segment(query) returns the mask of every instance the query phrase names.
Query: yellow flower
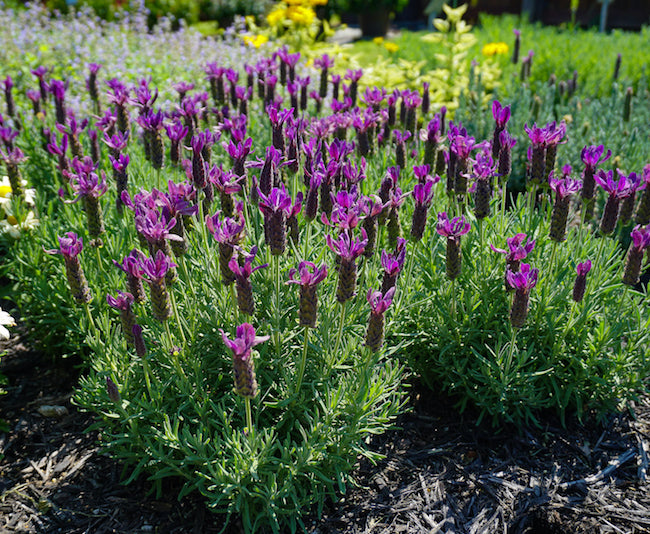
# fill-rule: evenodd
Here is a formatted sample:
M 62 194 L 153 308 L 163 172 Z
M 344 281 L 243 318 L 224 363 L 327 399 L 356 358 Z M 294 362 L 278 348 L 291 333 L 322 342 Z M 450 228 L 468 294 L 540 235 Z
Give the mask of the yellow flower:
M 377 37 L 373 38 L 373 43 L 377 45 L 381 45 L 383 43 L 384 39 L 383 37 Z
M 276 26 L 280 24 L 285 18 L 287 10 L 281 7 L 279 7 L 271 11 L 267 16 L 267 21 L 270 26 Z
M 482 50 L 483 55 L 488 56 L 492 56 L 496 55 L 507 54 L 509 49 L 508 45 L 504 42 L 495 42 L 491 43 L 485 44 Z
M 308 0 L 308 3 L 312 5 L 312 6 L 327 5 L 328 1 L 329 0 Z
M 384 45 L 385 49 L 390 53 L 392 53 L 396 52 L 399 48 L 399 47 L 396 43 L 390 42 L 385 42 Z
M 286 14 L 288 18 L 297 24 L 301 25 L 308 26 L 312 23 L 316 15 L 313 9 L 308 7 L 298 6 L 290 6 L 287 10 Z
M 0 198 L 6 198 L 10 196 L 12 191 L 11 186 L 8 184 L 0 183 Z
M 265 35 L 244 35 L 242 38 L 245 44 L 258 48 L 265 43 L 270 39 Z

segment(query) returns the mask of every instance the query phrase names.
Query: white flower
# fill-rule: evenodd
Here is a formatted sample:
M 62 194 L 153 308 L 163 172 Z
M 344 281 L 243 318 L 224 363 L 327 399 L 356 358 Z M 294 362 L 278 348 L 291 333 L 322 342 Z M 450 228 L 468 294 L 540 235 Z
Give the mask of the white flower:
M 11 209 L 12 188 L 8 176 L 2 176 L 0 179 L 0 209 L 4 210 L 8 214 Z M 24 204 L 32 208 L 34 205 L 35 193 L 35 189 L 24 189 Z M 27 181 L 23 179 L 22 180 L 23 189 L 27 185 Z
M 6 326 L 14 326 L 16 325 L 15 321 L 11 315 L 0 308 L 0 340 L 9 340 L 10 334 Z
M 0 221 L 0 236 L 6 234 L 10 236 L 11 238 L 16 239 L 20 238 L 21 232 L 35 228 L 39 224 L 39 220 L 35 216 L 33 211 L 29 211 L 26 215 L 23 221 L 19 221 L 15 216 L 8 214 L 6 219 Z

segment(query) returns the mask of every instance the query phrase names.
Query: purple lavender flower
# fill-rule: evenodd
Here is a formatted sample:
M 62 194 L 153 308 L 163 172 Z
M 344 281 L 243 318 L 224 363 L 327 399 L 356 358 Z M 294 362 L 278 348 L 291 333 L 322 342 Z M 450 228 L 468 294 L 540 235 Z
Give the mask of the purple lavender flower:
M 342 304 L 353 297 L 355 294 L 357 279 L 357 272 L 356 259 L 362 254 L 367 243 L 367 236 L 365 230 L 361 229 L 361 239 L 357 239 L 353 238 L 350 231 L 345 231 L 341 233 L 336 241 L 328 233 L 326 240 L 328 247 L 340 257 L 339 277 L 336 296 L 338 301 Z
M 14 85 L 12 78 L 8 75 L 4 80 L 0 81 L 0 85 L 2 85 L 5 97 L 7 116 L 14 117 L 16 112 L 15 105 L 12 92 Z
M 531 129 L 526 124 L 524 128 L 531 142 L 531 149 L 529 155 L 530 165 L 530 181 L 535 184 L 542 184 L 545 167 L 547 130 L 544 128 L 539 128 L 535 123 Z
M 126 274 L 127 278 L 127 285 L 129 292 L 134 298 L 137 303 L 144 303 L 145 299 L 145 295 L 143 285 L 142 283 L 143 275 L 141 264 L 145 257 L 143 253 L 137 249 L 133 249 L 127 256 L 123 258 L 122 263 L 113 260 L 114 265 L 116 266 Z
M 283 254 L 286 248 L 286 219 L 290 216 L 292 205 L 291 198 L 287 192 L 283 183 L 280 188 L 275 187 L 271 191 L 268 196 L 261 192 L 258 193 L 260 198 L 259 204 L 259 208 L 264 216 L 266 232 L 265 233 L 271 254 L 277 256 Z
M 257 345 L 267 341 L 270 336 L 256 336 L 254 327 L 248 323 L 244 323 L 236 327 L 236 336 L 233 340 L 229 339 L 225 332 L 220 329 L 224 344 L 233 352 L 233 365 L 235 389 L 236 393 L 241 396 L 247 398 L 253 398 L 257 395 L 258 387 L 255 375 L 252 353 L 252 349 Z
M 461 264 L 462 258 L 460 244 L 460 240 L 461 236 L 467 234 L 470 229 L 470 223 L 465 220 L 464 216 L 455 217 L 450 221 L 446 212 L 442 212 L 438 214 L 438 221 L 436 229 L 439 235 L 447 238 L 446 259 L 446 275 L 450 280 L 454 280 L 461 274 Z
M 614 179 L 614 172 L 601 170 L 594 176 L 596 183 L 602 187 L 609 195 L 604 209 L 601 221 L 600 230 L 604 235 L 609 235 L 615 230 L 618 218 L 620 201 L 631 193 L 630 187 L 636 182 L 636 173 L 630 173 L 629 177 L 617 169 L 618 179 Z
M 90 97 L 95 107 L 95 112 L 98 113 L 100 112 L 99 96 L 99 92 L 97 80 L 97 72 L 101 69 L 102 65 L 97 63 L 89 63 L 88 66 L 89 74 L 86 80 L 86 87 L 88 91 Z
M 551 219 L 551 224 L 549 232 L 549 236 L 556 242 L 561 242 L 565 240 L 567 220 L 568 216 L 570 199 L 572 194 L 580 191 L 583 183 L 579 180 L 570 178 L 572 168 L 567 164 L 563 169 L 563 173 L 561 178 L 555 178 L 552 172 L 549 177 L 549 183 L 550 187 L 555 193 L 555 199 Z
M 300 285 L 299 309 L 299 325 L 314 328 L 316 324 L 318 305 L 317 285 L 327 277 L 327 267 L 324 263 L 318 268 L 314 263 L 307 261 L 300 261 L 297 271 L 294 267 L 289 272 L 289 280 L 287 284 L 291 283 Z M 295 278 L 297 273 L 299 278 Z
M 255 267 L 251 267 L 257 253 L 257 247 L 253 247 L 249 254 L 244 254 L 244 259 L 241 265 L 238 260 L 239 254 L 234 254 L 229 263 L 229 267 L 235 277 L 235 281 L 237 293 L 238 308 L 240 312 L 250 316 L 254 315 L 255 307 L 250 278 L 253 272 L 268 266 L 268 264 L 263 264 Z
M 639 282 L 642 263 L 645 250 L 650 246 L 650 229 L 637 225 L 631 232 L 632 243 L 628 250 L 623 278 L 623 283 L 633 286 Z
M 319 68 L 321 72 L 319 87 L 319 91 L 318 93 L 321 98 L 325 98 L 327 95 L 328 71 L 330 68 L 334 66 L 334 60 L 325 54 L 315 59 L 314 60 L 314 67 Z
M 519 270 L 521 261 L 527 257 L 533 249 L 535 245 L 535 240 L 527 239 L 527 235 L 523 233 L 519 233 L 514 236 L 506 239 L 508 249 L 500 249 L 491 244 L 490 245 L 492 251 L 506 255 L 506 269 L 505 286 L 508 291 L 513 288 L 508 284 L 507 272 L 518 272 Z
M 132 305 L 134 301 L 134 296 L 127 292 L 117 291 L 117 298 L 110 294 L 107 294 L 107 303 L 113 308 L 118 310 L 120 314 L 120 320 L 124 337 L 128 346 L 134 346 L 135 342 L 133 335 L 133 327 L 135 324 L 135 316 L 132 310 Z
M 482 219 L 486 217 L 490 214 L 490 204 L 492 193 L 492 179 L 495 173 L 494 166 L 494 162 L 488 147 L 484 147 L 484 149 L 477 153 L 475 159 L 469 161 L 473 162 L 472 169 L 472 174 L 475 180 L 474 203 L 474 212 L 477 219 Z
M 433 186 L 441 180 L 439 176 L 432 177 L 427 174 L 424 183 L 419 183 L 415 185 L 412 195 L 415 202 L 415 205 L 412 218 L 411 235 L 414 241 L 421 241 L 425 229 L 428 211 L 433 201 L 434 193 Z M 423 166 L 428 170 L 428 165 Z
M 502 106 L 498 100 L 494 100 L 492 107 L 492 111 L 495 122 L 495 128 L 493 133 L 492 146 L 492 158 L 496 161 L 499 157 L 501 149 L 501 133 L 504 132 L 511 115 L 510 106 Z
M 54 79 L 49 82 L 48 89 L 49 93 L 52 94 L 55 102 L 56 122 L 62 124 L 66 123 L 67 112 L 65 102 L 65 94 L 69 83 Z
M 385 250 L 382 250 L 381 257 L 381 263 L 383 270 L 382 288 L 381 289 L 382 293 L 386 293 L 390 288 L 395 287 L 397 279 L 403 268 L 406 254 L 406 240 L 402 238 L 399 238 L 395 249 L 393 253 L 389 253 Z
M 586 261 L 578 264 L 576 269 L 577 275 L 574 284 L 572 293 L 572 297 L 575 302 L 581 302 L 584 297 L 586 289 L 586 277 L 588 273 L 591 269 L 592 264 L 590 260 L 586 260 Z
M 170 161 L 173 166 L 177 166 L 179 164 L 181 157 L 181 141 L 186 138 L 189 129 L 180 122 L 176 121 L 171 124 L 166 125 L 165 128 L 167 135 L 171 142 L 170 155 Z
M 127 170 L 130 160 L 129 156 L 126 154 L 121 154 L 115 159 L 111 154 L 109 157 L 114 170 L 114 178 L 116 182 L 116 189 L 117 193 L 116 198 L 116 207 L 119 213 L 122 213 L 123 202 L 121 197 L 122 193 L 128 190 L 128 175 Z
M 235 276 L 233 272 L 229 267 L 229 263 L 233 255 L 235 247 L 241 243 L 245 235 L 245 222 L 242 213 L 243 208 L 239 206 L 237 218 L 227 217 L 221 217 L 221 212 L 217 211 L 213 216 L 206 216 L 206 225 L 208 229 L 218 243 L 219 247 L 219 262 L 222 281 L 223 285 L 231 285 L 235 280 Z
M 646 187 L 646 182 L 640 176 L 635 173 L 630 173 L 628 176 L 629 183 L 628 188 L 628 195 L 623 198 L 620 206 L 619 219 L 621 225 L 626 225 L 631 220 L 634 213 L 634 209 L 636 200 L 636 195 L 637 191 L 644 190 Z
M 93 299 L 85 276 L 78 257 L 83 248 L 83 241 L 76 233 L 68 232 L 62 237 L 58 237 L 59 245 L 59 249 L 48 250 L 44 251 L 49 254 L 61 254 L 64 258 L 67 279 L 73 298 L 77 304 L 87 304 Z
M 154 258 L 145 258 L 140 260 L 140 267 L 142 271 L 144 280 L 149 284 L 151 291 L 152 313 L 155 319 L 163 322 L 169 319 L 172 315 L 172 309 L 171 302 L 165 281 L 168 272 L 177 266 L 162 250 L 158 250 Z
M 381 348 L 384 338 L 385 313 L 392 302 L 396 287 L 392 287 L 386 291 L 377 291 L 369 290 L 367 294 L 367 300 L 370 306 L 371 312 L 365 338 L 365 344 L 372 352 L 376 352 Z
M 224 146 L 233 163 L 233 173 L 240 178 L 245 178 L 246 174 L 245 164 L 247 156 L 250 154 L 252 145 L 253 138 L 249 137 L 243 142 L 239 142 L 235 144 L 232 140 L 226 145 L 224 142 Z
M 645 186 L 644 191 L 638 206 L 635 218 L 636 224 L 645 225 L 650 222 L 650 163 L 644 167 L 642 177 L 643 185 Z
M 90 157 L 86 157 L 81 160 L 74 158 L 71 164 L 73 171 L 67 173 L 72 188 L 77 196 L 72 202 L 82 200 L 86 216 L 89 235 L 94 239 L 98 239 L 105 231 L 102 210 L 98 199 L 107 192 L 106 176 L 102 170 L 99 175 L 95 171 L 95 165 Z
M 536 286 L 538 278 L 538 269 L 532 268 L 529 264 L 523 263 L 517 273 L 510 271 L 507 272 L 508 281 L 511 287 L 515 288 L 515 293 L 510 313 L 510 319 L 511 325 L 515 328 L 521 328 L 525 323 L 528 312 L 530 290 Z

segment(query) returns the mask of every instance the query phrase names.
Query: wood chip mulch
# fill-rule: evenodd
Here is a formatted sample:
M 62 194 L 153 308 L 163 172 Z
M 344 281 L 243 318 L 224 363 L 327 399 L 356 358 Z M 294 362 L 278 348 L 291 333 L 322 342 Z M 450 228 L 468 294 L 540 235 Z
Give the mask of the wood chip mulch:
M 648 457 L 650 449 L 650 398 L 644 397 L 628 412 L 612 415 L 603 424 L 569 422 L 566 428 L 550 420 L 542 428 L 519 431 L 478 425 L 471 413 L 461 417 L 450 402 L 414 385 L 410 412 L 398 419 L 399 428 L 373 439 L 369 445 L 386 457 L 376 465 L 361 459 L 354 475 L 356 483 L 337 503 L 330 503 L 322 517 L 306 520 L 311 534 L 426 533 L 635 533 L 650 532 L 650 496 L 648 480 Z M 145 479 L 126 486 L 120 484 L 123 466 L 104 455 L 97 446 L 97 433 L 84 433 L 94 419 L 80 412 L 69 402 L 80 372 L 73 360 L 54 361 L 30 349 L 17 337 L 0 346 L 9 352 L 0 362 L 0 371 L 10 379 L 0 400 L 0 419 L 8 423 L 8 431 L 0 434 L 0 533 L 209 533 L 222 531 L 224 519 L 209 512 L 199 496 L 191 496 L 178 503 L 174 496 L 179 488 L 171 481 L 158 499 Z M 234 521 L 225 532 L 241 532 Z

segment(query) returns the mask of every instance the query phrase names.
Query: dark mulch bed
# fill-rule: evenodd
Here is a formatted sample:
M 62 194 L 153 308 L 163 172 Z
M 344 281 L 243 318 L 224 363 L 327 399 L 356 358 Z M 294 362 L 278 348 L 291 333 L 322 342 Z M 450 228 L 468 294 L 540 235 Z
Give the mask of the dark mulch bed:
M 374 439 L 372 447 L 386 456 L 377 466 L 362 460 L 354 474 L 359 487 L 351 488 L 340 502 L 330 505 L 321 518 L 308 521 L 313 534 L 349 533 L 446 532 L 484 533 L 509 532 L 545 533 L 622 532 L 650 532 L 650 495 L 646 475 L 650 437 L 650 399 L 644 398 L 634 408 L 634 417 L 629 412 L 612 416 L 603 424 L 570 422 L 567 429 L 549 421 L 543 429 L 518 432 L 506 428 L 498 432 L 486 425 L 477 425 L 470 414 L 460 417 L 448 401 L 415 386 L 412 395 L 412 410 L 398 420 L 399 429 Z M 178 489 L 170 482 L 161 499 L 149 494 L 150 485 L 143 479 L 126 486 L 119 484 L 123 467 L 98 451 L 96 433 L 84 434 L 93 417 L 78 412 L 69 402 L 79 374 L 73 360 L 54 361 L 22 344 L 19 337 L 4 345 L 10 353 L 0 362 L 0 371 L 9 377 L 8 394 L 0 398 L 0 418 L 8 422 L 9 430 L 0 437 L 0 532 L 83 533 L 208 533 L 222 530 L 222 519 L 206 510 L 199 496 L 179 502 L 173 497 Z M 61 413 L 55 416 L 42 406 L 55 406 Z M 227 531 L 240 532 L 235 523 Z

